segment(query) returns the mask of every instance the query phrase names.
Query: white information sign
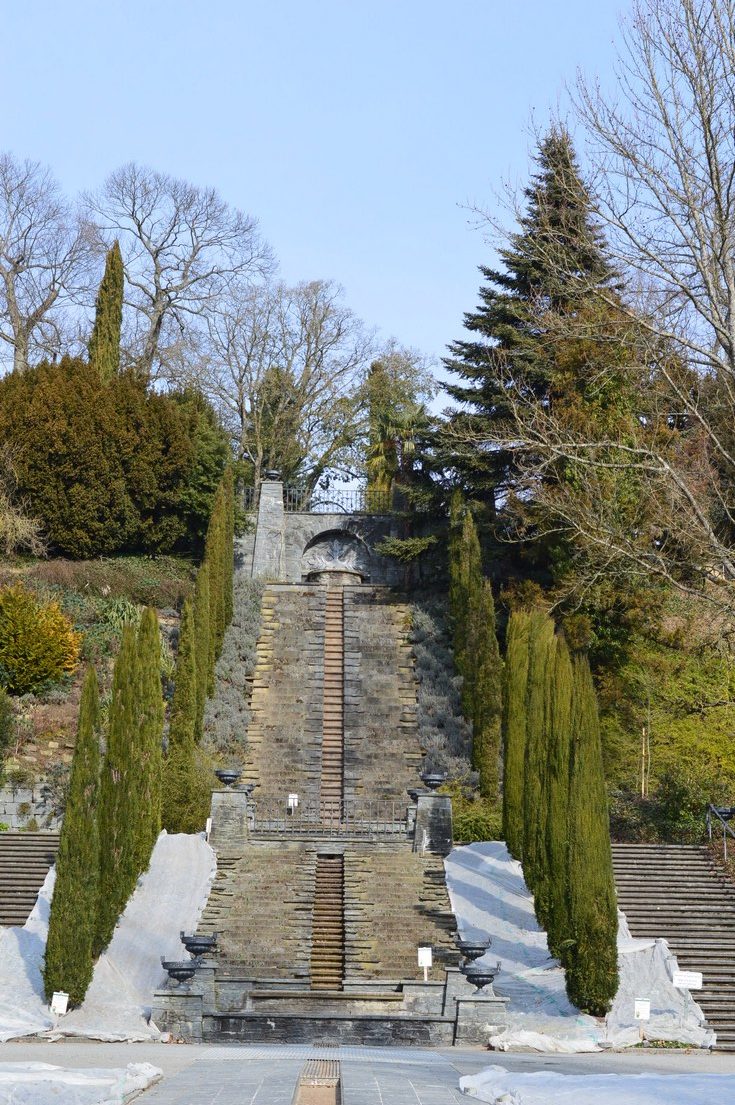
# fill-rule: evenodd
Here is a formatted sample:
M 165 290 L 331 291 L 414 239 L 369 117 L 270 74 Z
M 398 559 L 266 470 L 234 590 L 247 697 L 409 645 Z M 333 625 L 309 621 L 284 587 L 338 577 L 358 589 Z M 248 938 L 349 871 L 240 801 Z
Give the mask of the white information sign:
M 299 804 L 299 795 L 296 793 L 289 793 L 288 798 L 288 809 L 292 810 L 297 808 Z
M 650 1000 L 646 999 L 635 999 L 634 1016 L 636 1020 L 650 1020 Z
M 702 972 L 679 970 L 675 970 L 673 974 L 672 982 L 674 987 L 692 990 L 703 988 L 703 976 Z
M 418 947 L 418 966 L 421 967 L 430 968 L 433 962 L 432 949 L 431 947 Z
M 52 996 L 51 1006 L 50 1007 L 53 1014 L 57 1016 L 62 1016 L 67 1013 L 69 996 L 68 993 L 61 991 L 55 991 Z

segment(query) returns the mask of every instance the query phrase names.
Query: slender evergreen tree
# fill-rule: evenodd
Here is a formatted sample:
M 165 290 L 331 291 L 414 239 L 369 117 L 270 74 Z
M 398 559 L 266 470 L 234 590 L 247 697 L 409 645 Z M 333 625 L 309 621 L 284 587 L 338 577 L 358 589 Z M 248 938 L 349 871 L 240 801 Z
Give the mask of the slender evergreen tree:
M 546 829 L 547 847 L 548 893 L 546 923 L 549 947 L 554 956 L 561 959 L 565 942 L 570 937 L 570 923 L 568 907 L 568 820 L 572 718 L 573 675 L 569 650 L 563 636 L 557 636 L 547 670 L 547 708 L 549 719 L 549 743 L 546 780 L 547 794 L 547 816 Z
M 164 710 L 160 669 L 161 645 L 157 611 L 149 606 L 143 613 L 137 636 L 136 696 L 137 704 L 137 727 L 130 735 L 131 755 L 130 776 L 139 792 L 139 816 L 136 826 L 136 876 L 147 869 L 152 851 L 161 829 L 161 789 Z
M 465 612 L 464 649 L 460 656 L 458 667 L 463 677 L 462 694 L 462 707 L 464 715 L 467 719 L 472 720 L 475 712 L 475 694 L 479 660 L 478 651 L 479 638 L 484 631 L 481 626 L 483 594 L 483 580 L 480 545 L 477 530 L 471 511 L 466 510 L 463 519 L 460 550 L 461 558 L 461 576 L 465 594 L 463 602 Z
M 463 523 L 465 508 L 463 496 L 456 488 L 451 495 L 448 540 L 449 609 L 453 633 L 453 649 L 455 662 L 458 672 L 465 647 L 466 617 L 466 582 L 463 572 L 462 541 Z
M 509 852 L 518 860 L 523 860 L 524 826 L 524 791 L 529 651 L 530 614 L 524 610 L 511 613 L 507 628 L 503 712 L 503 742 L 504 762 L 503 785 L 503 830 Z
M 51 907 L 44 963 L 44 987 L 47 1000 L 58 990 L 68 992 L 72 1007 L 81 1005 L 92 977 L 94 960 L 93 951 L 99 887 L 99 841 L 96 815 L 100 760 L 99 743 L 99 703 L 97 675 L 91 666 L 86 673 L 82 689 L 75 746 L 65 813 L 56 862 L 56 880 Z
M 234 477 L 231 465 L 227 465 L 223 476 L 225 533 L 224 537 L 223 558 L 224 584 L 224 630 L 230 625 L 233 614 L 234 556 L 235 520 L 235 498 Z
M 213 671 L 210 671 L 210 644 L 211 640 L 210 621 L 210 597 L 209 566 L 206 560 L 198 571 L 195 584 L 193 614 L 195 630 L 196 711 L 195 730 L 195 740 L 198 745 L 203 737 L 203 725 L 205 706 L 210 681 L 213 677 Z
M 183 606 L 176 666 L 174 694 L 171 707 L 167 754 L 164 767 L 163 810 L 163 825 L 170 832 L 192 833 L 203 829 L 208 811 L 202 809 L 197 781 L 196 758 L 197 691 L 196 652 L 196 634 L 192 604 L 187 600 Z
M 95 365 L 101 379 L 106 382 L 118 373 L 120 364 L 120 341 L 122 321 L 124 282 L 124 269 L 119 245 L 116 240 L 107 254 L 104 273 L 97 296 L 95 321 L 88 345 L 89 361 Z
M 109 943 L 116 924 L 135 886 L 139 872 L 137 861 L 137 824 L 142 815 L 140 790 L 131 784 L 133 751 L 131 737 L 139 724 L 137 640 L 135 627 L 129 622 L 123 626 L 120 650 L 115 663 L 107 731 L 107 747 L 101 773 L 98 812 L 100 846 L 99 897 L 94 951 L 97 956 Z
M 497 800 L 499 789 L 500 740 L 500 724 L 502 709 L 502 666 L 496 633 L 495 611 L 491 583 L 487 580 L 481 580 L 477 605 L 476 629 L 472 643 L 473 651 L 472 663 L 474 676 L 472 723 L 473 727 L 473 764 L 480 776 L 480 791 L 486 799 Z
M 523 862 L 525 879 L 534 896 L 537 917 L 542 924 L 544 919 L 548 876 L 546 851 L 548 728 L 546 685 L 547 671 L 554 643 L 554 623 L 549 616 L 539 610 L 530 615 L 528 678 L 526 706 L 527 721 L 524 775 L 524 825 Z
M 568 996 L 578 1007 L 600 1017 L 607 1012 L 618 986 L 617 953 L 617 914 L 598 712 L 595 692 L 586 656 L 577 656 L 573 662 L 573 708 L 571 770 L 568 821 L 569 843 L 569 948 L 564 957 Z

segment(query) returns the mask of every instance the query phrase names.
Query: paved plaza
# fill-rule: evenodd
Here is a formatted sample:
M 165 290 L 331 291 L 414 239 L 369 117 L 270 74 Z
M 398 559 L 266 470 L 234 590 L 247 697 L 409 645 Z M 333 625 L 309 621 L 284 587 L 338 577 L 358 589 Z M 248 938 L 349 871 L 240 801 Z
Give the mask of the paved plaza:
M 307 1060 L 323 1058 L 339 1061 L 342 1083 L 342 1105 L 452 1105 L 470 1100 L 458 1091 L 459 1076 L 474 1073 L 490 1065 L 525 1071 L 550 1070 L 572 1074 L 658 1072 L 674 1076 L 681 1073 L 735 1074 L 735 1055 L 674 1051 L 634 1051 L 571 1056 L 493 1053 L 479 1048 L 439 1050 L 355 1047 L 265 1046 L 211 1046 L 148 1044 L 113 1044 L 68 1040 L 52 1043 L 35 1040 L 10 1042 L 0 1046 L 0 1062 L 44 1062 L 66 1067 L 120 1067 L 130 1063 L 149 1062 L 163 1070 L 163 1080 L 136 1099 L 143 1105 L 292 1105 L 297 1082 Z

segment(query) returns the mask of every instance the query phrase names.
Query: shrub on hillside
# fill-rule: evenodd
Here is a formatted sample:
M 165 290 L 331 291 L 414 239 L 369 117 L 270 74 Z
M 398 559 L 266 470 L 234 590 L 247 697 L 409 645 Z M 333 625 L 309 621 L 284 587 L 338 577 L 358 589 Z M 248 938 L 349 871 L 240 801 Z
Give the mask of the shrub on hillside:
M 238 574 L 235 579 L 233 620 L 225 635 L 221 654 L 216 667 L 215 695 L 206 703 L 204 725 L 206 746 L 221 754 L 243 752 L 250 716 L 248 706 L 248 679 L 254 671 L 256 659 L 256 646 L 261 624 L 261 601 L 264 588 L 262 582 L 245 578 Z
M 209 467 L 220 462 L 210 458 L 211 447 L 198 430 L 203 416 L 185 402 L 148 389 L 138 377 L 125 371 L 105 381 L 93 365 L 67 356 L 57 364 L 42 364 L 21 374 L 12 373 L 0 380 L 0 446 L 12 449 L 16 464 L 18 491 L 33 514 L 40 519 L 52 550 L 76 558 L 137 550 L 157 553 L 190 546 L 201 530 L 211 504 Z
M 14 732 L 14 713 L 10 699 L 4 688 L 0 688 L 0 786 L 4 777 L 3 765 L 12 743 Z
M 12 694 L 21 695 L 35 690 L 45 683 L 55 682 L 75 671 L 79 658 L 81 638 L 55 601 L 44 603 L 21 585 L 0 589 L 0 683 Z

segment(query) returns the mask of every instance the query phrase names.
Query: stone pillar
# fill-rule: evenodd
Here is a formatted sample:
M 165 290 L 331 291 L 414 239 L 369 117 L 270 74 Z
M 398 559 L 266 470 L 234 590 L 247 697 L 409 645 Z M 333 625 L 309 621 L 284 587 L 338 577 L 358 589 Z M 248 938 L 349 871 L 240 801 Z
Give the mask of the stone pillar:
M 467 997 L 457 997 L 456 1002 L 456 1012 L 454 1045 L 479 1044 L 487 1045 L 490 1036 L 498 1034 L 507 1024 L 506 1007 L 506 999 L 496 996 L 492 990 L 492 986 L 488 986 L 484 992 Z
M 280 479 L 264 479 L 260 484 L 259 504 L 256 527 L 252 566 L 252 576 L 276 582 L 285 580 L 284 567 L 285 514 L 284 508 L 283 485 Z
M 414 842 L 413 850 L 422 853 L 431 853 L 446 856 L 452 850 L 453 834 L 451 798 L 447 795 L 442 795 L 433 792 L 419 794 L 417 800 Z
M 241 852 L 248 840 L 251 815 L 251 800 L 244 790 L 235 787 L 212 791 L 211 814 L 211 827 L 208 841 L 216 851 L 231 854 Z

